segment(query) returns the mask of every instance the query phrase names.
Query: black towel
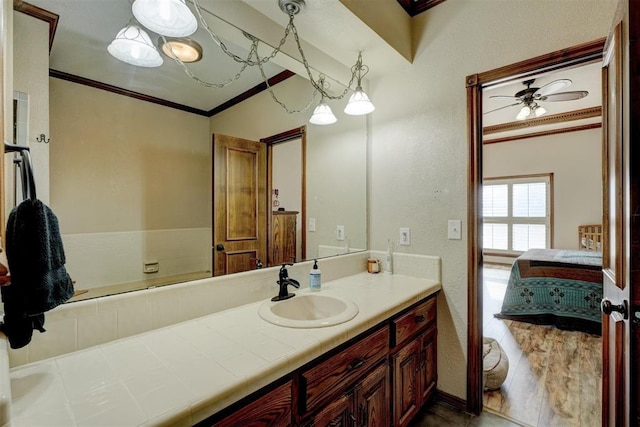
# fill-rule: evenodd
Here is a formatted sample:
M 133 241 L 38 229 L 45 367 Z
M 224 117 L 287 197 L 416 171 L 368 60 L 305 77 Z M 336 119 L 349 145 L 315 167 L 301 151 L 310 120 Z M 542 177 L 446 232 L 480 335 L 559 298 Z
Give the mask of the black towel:
M 39 200 L 25 200 L 10 212 L 6 230 L 6 251 L 11 277 L 11 285 L 0 288 L 5 311 L 4 320 L 1 330 L 7 335 L 11 348 L 20 348 L 30 343 L 33 329 L 44 332 L 44 313 L 63 303 L 74 295 L 73 283 L 64 266 L 66 261 L 57 218 L 50 208 Z

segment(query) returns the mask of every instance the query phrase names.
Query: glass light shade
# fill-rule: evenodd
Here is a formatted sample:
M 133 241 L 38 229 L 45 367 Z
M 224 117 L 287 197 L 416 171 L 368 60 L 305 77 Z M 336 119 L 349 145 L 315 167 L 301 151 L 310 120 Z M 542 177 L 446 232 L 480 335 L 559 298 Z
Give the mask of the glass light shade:
M 358 88 L 351 96 L 344 110 L 345 113 L 351 115 L 364 115 L 369 113 L 375 110 L 375 106 L 371 102 L 365 92 Z
M 158 34 L 170 37 L 185 37 L 194 33 L 197 29 L 197 22 L 196 18 L 186 4 L 184 0 L 135 0 L 132 6 L 132 11 L 134 16 L 140 23 L 150 30 Z
M 535 116 L 538 117 L 542 116 L 543 115 L 547 112 L 545 108 L 541 106 L 537 106 L 534 110 Z
M 531 111 L 530 107 L 524 105 L 516 117 L 517 120 L 524 120 L 530 115 Z
M 128 25 L 120 30 L 114 39 L 107 48 L 108 52 L 117 59 L 130 64 L 143 67 L 158 67 L 164 63 L 159 53 L 152 43 L 147 33 L 137 25 Z
M 328 125 L 337 122 L 337 118 L 336 118 L 328 104 L 321 102 L 315 109 L 309 121 L 313 124 L 320 125 Z
M 172 59 L 178 58 L 185 63 L 191 63 L 199 61 L 202 57 L 202 47 L 196 42 L 188 38 L 176 38 L 174 39 L 168 38 L 165 44 L 161 38 L 159 38 L 159 45 L 163 54 Z

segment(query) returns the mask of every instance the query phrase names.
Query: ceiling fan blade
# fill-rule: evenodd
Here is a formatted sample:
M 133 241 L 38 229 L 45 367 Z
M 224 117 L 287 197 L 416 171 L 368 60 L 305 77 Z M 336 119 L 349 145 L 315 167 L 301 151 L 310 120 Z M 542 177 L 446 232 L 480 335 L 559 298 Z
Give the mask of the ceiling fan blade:
M 569 86 L 572 84 L 572 81 L 568 79 L 558 79 L 547 84 L 538 89 L 533 95 L 535 97 L 541 97 L 556 92 Z
M 487 114 L 493 112 L 507 108 L 519 105 L 522 103 L 520 102 L 516 102 L 518 103 L 515 103 L 497 108 L 483 113 L 483 114 Z
M 564 92 L 552 94 L 539 98 L 540 101 L 551 101 L 549 102 L 566 101 L 575 100 L 583 98 L 588 95 L 588 91 L 572 91 L 568 92 Z
M 495 99 L 508 99 L 515 100 L 520 99 L 520 97 L 508 95 L 493 95 L 495 96 L 491 96 L 488 98 Z

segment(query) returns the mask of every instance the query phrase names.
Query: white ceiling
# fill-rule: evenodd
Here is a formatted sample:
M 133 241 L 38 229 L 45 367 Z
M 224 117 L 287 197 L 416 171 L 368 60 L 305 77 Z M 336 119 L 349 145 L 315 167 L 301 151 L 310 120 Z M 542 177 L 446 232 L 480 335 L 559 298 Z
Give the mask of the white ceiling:
M 50 68 L 56 70 L 105 83 L 201 110 L 208 111 L 263 82 L 257 67 L 248 67 L 240 79 L 222 89 L 205 87 L 191 80 L 179 65 L 165 56 L 163 65 L 157 68 L 138 67 L 121 62 L 108 54 L 106 48 L 118 31 L 126 25 L 132 17 L 130 0 L 29 0 L 32 4 L 55 13 L 60 17 L 50 57 Z M 310 66 L 343 83 L 348 83 L 350 66 L 355 62 L 359 51 L 364 50 L 365 62 L 378 72 L 382 72 L 395 62 L 402 61 L 400 55 L 388 46 L 383 40 L 337 0 L 308 0 L 305 9 L 295 20 Z M 229 49 L 241 57 L 245 56 L 250 43 L 242 34 L 241 29 L 274 45 L 279 41 L 289 18 L 279 9 L 277 0 L 199 0 L 202 9 L 216 14 L 229 22 L 225 22 L 208 13 L 204 13 L 210 27 L 224 38 Z M 220 83 L 234 77 L 241 66 L 224 54 L 211 40 L 209 35 L 200 27 L 192 37 L 204 47 L 204 60 L 187 66 L 200 79 L 210 82 Z M 264 67 L 268 78 L 286 69 L 306 77 L 292 36 L 283 49 L 292 56 L 279 54 Z M 333 82 L 332 88 L 341 92 L 340 84 Z M 151 38 L 154 42 L 159 36 L 149 32 Z M 263 44 L 262 56 L 269 49 Z M 374 57 L 378 58 L 379 66 L 375 64 Z
M 163 65 L 157 68 L 141 68 L 124 63 L 109 55 L 106 48 L 117 32 L 132 19 L 130 0 L 29 0 L 32 4 L 55 13 L 60 17 L 50 57 L 50 68 L 112 85 L 205 111 L 209 111 L 262 82 L 259 70 L 249 67 L 239 80 L 222 89 L 208 88 L 196 83 L 172 60 L 165 58 Z M 400 66 L 409 62 L 379 35 L 342 4 L 349 0 L 306 0 L 305 10 L 294 18 L 309 65 L 344 84 L 348 82 L 351 68 L 359 52 L 363 51 L 364 62 L 370 66 L 372 76 L 391 73 Z M 241 29 L 275 46 L 282 37 L 288 18 L 279 8 L 277 0 L 199 0 L 209 26 L 224 38 L 229 49 L 240 56 L 246 55 L 250 42 L 242 33 Z M 600 64 L 592 64 L 587 66 L 536 76 L 535 88 L 559 78 L 570 78 L 574 83 L 562 91 L 587 90 L 590 94 L 581 100 L 561 102 L 545 102 L 544 107 L 551 114 L 601 105 Z M 203 29 L 199 28 L 193 36 L 204 48 L 204 60 L 188 66 L 195 75 L 206 81 L 223 82 L 234 76 L 241 66 L 220 51 Z M 282 50 L 288 54 L 279 54 L 264 67 L 268 78 L 286 69 L 307 78 L 292 36 Z M 490 95 L 512 95 L 525 87 L 521 80 L 486 89 L 483 101 L 483 110 L 488 111 L 514 102 L 491 99 Z M 514 121 L 519 108 L 515 106 L 483 115 L 483 126 Z M 388 0 L 368 0 L 373 7 L 390 6 Z M 331 89 L 341 90 L 340 84 L 334 82 Z M 261 55 L 270 50 L 265 43 Z M 158 36 L 150 32 L 151 39 L 155 41 Z M 395 27 L 400 28 L 400 23 L 393 22 Z M 402 9 L 394 0 L 393 6 Z

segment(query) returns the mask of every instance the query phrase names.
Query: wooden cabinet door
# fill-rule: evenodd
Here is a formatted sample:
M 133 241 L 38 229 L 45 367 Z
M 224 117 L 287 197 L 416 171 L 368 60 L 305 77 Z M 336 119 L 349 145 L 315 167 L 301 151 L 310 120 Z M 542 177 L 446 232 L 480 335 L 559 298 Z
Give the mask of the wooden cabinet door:
M 393 383 L 394 394 L 393 398 L 394 402 L 394 427 L 405 427 L 417 412 L 419 408 L 420 390 L 419 378 L 417 374 L 420 364 L 421 345 L 419 340 L 415 340 L 410 342 L 395 354 L 392 361 L 394 378 Z
M 217 427 L 287 427 L 292 425 L 292 388 L 291 381 L 270 392 L 213 425 Z
M 418 406 L 422 406 L 435 390 L 437 379 L 437 329 L 434 327 L 429 330 L 420 338 L 421 352 L 421 359 L 418 373 L 420 377 L 420 394 Z
M 356 392 L 357 420 L 356 424 L 358 427 L 377 426 L 389 426 L 389 413 L 390 391 L 388 365 L 387 363 L 383 363 L 371 373 L 360 383 L 356 387 Z
M 353 427 L 355 422 L 354 407 L 354 396 L 352 392 L 341 395 L 340 397 L 329 404 L 309 421 L 309 422 L 304 424 L 305 427 Z

